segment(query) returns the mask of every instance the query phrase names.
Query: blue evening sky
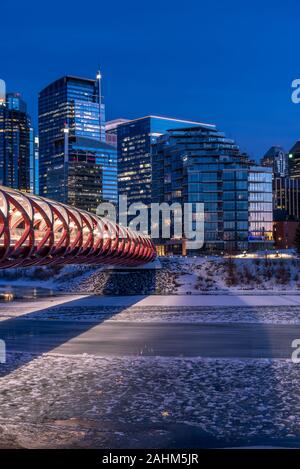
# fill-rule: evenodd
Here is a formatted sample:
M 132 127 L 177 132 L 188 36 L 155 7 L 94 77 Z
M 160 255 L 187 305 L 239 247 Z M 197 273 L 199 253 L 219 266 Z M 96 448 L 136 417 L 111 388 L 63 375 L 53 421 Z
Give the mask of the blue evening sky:
M 2 0 L 0 8 L 1 25 L 0 78 L 5 79 L 9 91 L 20 91 L 27 102 L 35 123 L 37 119 L 37 93 L 48 83 L 65 74 L 93 77 L 100 63 L 104 79 L 103 85 L 108 119 L 123 117 L 133 118 L 152 113 L 214 123 L 252 156 L 258 158 L 273 144 L 282 144 L 287 150 L 300 136 L 300 106 L 290 102 L 292 79 L 300 78 L 299 1 L 261 1 L 215 0 L 211 2 L 199 0 L 158 0 L 70 1 Z

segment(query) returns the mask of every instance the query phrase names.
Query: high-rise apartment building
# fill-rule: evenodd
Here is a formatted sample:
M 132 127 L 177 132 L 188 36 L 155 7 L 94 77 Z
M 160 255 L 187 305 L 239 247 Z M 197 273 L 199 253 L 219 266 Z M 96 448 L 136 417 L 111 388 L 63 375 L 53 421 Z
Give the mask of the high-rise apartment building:
M 20 93 L 6 93 L 6 88 L 5 83 L 2 79 L 0 82 L 0 184 L 27 192 L 33 192 L 34 188 L 32 182 L 31 177 L 34 166 L 33 148 L 34 136 L 30 117 L 27 112 L 26 104 L 21 98 Z
M 53 199 L 75 205 L 80 208 L 90 211 L 95 211 L 101 200 L 117 201 L 117 157 L 116 150 L 106 143 L 105 126 L 105 108 L 101 94 L 101 75 L 99 71 L 96 79 L 89 79 L 70 76 L 66 76 L 52 83 L 42 90 L 39 95 L 39 148 L 40 194 Z
M 151 204 L 151 177 L 152 179 L 151 149 L 152 145 L 156 143 L 158 137 L 166 133 L 169 129 L 186 127 L 187 125 L 194 126 L 201 124 L 196 122 L 157 116 L 148 116 L 129 121 L 117 126 L 118 164 L 118 181 L 119 195 L 126 195 L 128 198 L 128 204 L 137 203 L 143 203 L 147 205 Z M 214 129 L 214 126 L 208 126 Z
M 166 202 L 170 204 L 177 202 L 181 204 L 188 203 L 204 203 L 204 249 L 233 251 L 261 247 L 270 247 L 272 243 L 272 169 L 253 166 L 247 156 L 241 153 L 238 146 L 215 128 L 202 125 L 190 127 L 170 130 L 163 136 L 158 139 L 152 150 L 152 201 L 158 203 Z M 184 252 L 184 240 L 171 239 L 159 247 L 165 251 Z
M 273 173 L 272 168 L 268 168 L 261 166 L 251 165 L 248 170 L 248 208 L 249 212 L 248 217 L 248 247 L 250 250 L 261 249 L 267 249 L 273 246 L 273 214 L 272 199 L 273 195 L 272 190 L 272 179 Z

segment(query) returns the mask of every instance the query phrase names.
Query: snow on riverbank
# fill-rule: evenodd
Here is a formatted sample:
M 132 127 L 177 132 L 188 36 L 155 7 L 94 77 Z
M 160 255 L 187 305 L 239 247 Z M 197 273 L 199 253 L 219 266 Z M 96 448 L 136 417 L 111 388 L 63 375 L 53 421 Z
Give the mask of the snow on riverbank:
M 175 257 L 161 259 L 162 268 L 158 270 L 126 271 L 110 270 L 106 267 L 76 266 L 66 266 L 62 268 L 41 267 L 28 269 L 13 269 L 4 272 L 0 270 L 0 285 L 33 286 L 54 289 L 60 291 L 103 295 L 174 294 L 229 293 L 243 292 L 257 294 L 257 292 L 274 291 L 300 291 L 300 259 L 295 257 L 269 258 L 226 258 L 215 256 L 192 257 L 186 258 L 173 256 Z

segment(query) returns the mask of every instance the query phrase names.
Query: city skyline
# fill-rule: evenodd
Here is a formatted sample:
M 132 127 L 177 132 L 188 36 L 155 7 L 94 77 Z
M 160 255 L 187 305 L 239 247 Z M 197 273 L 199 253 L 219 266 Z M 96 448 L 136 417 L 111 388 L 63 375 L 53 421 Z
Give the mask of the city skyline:
M 226 0 L 205 1 L 153 0 L 146 3 L 139 0 L 72 2 L 30 0 L 1 2 L 0 105 L 0 449 L 7 460 L 35 467 L 37 462 L 62 463 L 66 454 L 66 463 L 94 467 L 111 465 L 138 469 L 150 464 L 200 467 L 203 462 L 268 461 L 272 455 L 285 462 L 300 446 L 300 177 L 300 74 L 298 44 L 299 0 L 285 2 Z
M 20 91 L 28 103 L 35 127 L 37 123 L 37 95 L 47 84 L 67 74 L 92 78 L 98 66 L 104 75 L 103 93 L 106 99 L 108 120 L 120 117 L 133 119 L 145 115 L 153 114 L 214 123 L 238 142 L 241 148 L 257 160 L 273 145 L 282 145 L 287 151 L 300 136 L 299 121 L 299 107 L 291 102 L 291 82 L 299 76 L 296 59 L 296 28 L 293 24 L 297 17 L 298 5 L 293 1 L 294 20 L 282 6 L 259 5 L 260 15 L 256 14 L 257 1 L 241 13 L 242 6 L 233 0 L 223 5 L 218 1 L 214 6 L 200 5 L 192 1 L 189 8 L 179 12 L 174 2 L 165 1 L 162 6 L 152 1 L 152 8 L 142 15 L 136 0 L 125 5 L 118 2 L 112 14 L 108 6 L 97 3 L 93 4 L 93 16 L 86 10 L 69 9 L 67 4 L 60 5 L 61 14 L 57 17 L 55 5 L 44 16 L 35 1 L 26 6 L 17 1 L 18 9 L 3 5 L 3 15 L 9 17 L 13 12 L 14 24 L 3 25 L 4 34 L 7 27 L 12 37 L 0 54 L 1 63 L 6 65 L 1 69 L 1 76 L 9 85 L 9 91 Z M 15 54 L 20 44 L 20 31 L 26 54 Z M 22 13 L 31 11 L 24 23 Z M 67 26 L 64 18 L 67 13 L 69 19 Z M 79 29 L 81 34 L 79 43 L 77 36 Z
M 278 139 L 270 137 L 266 146 L 261 145 L 257 146 L 256 150 L 253 150 L 254 147 L 250 144 L 246 145 L 243 140 L 239 140 L 235 135 L 239 133 L 228 127 L 224 121 L 223 128 L 227 128 L 227 135 L 237 140 L 241 149 L 257 162 L 261 159 L 270 148 L 274 146 L 280 146 L 287 152 L 289 152 L 295 143 L 300 140 L 300 128 L 299 131 L 299 135 L 294 137 Z M 134 121 L 149 116 L 156 116 L 160 118 L 173 119 L 180 121 L 188 121 L 192 122 L 196 120 L 201 120 L 215 126 L 219 127 L 215 120 L 211 119 L 210 121 L 201 118 L 201 114 L 198 118 L 193 119 L 188 116 L 179 116 L 178 114 L 172 115 L 167 111 L 162 113 L 154 112 L 147 112 L 147 109 L 139 115 L 135 115 L 130 111 L 112 115 L 109 106 L 107 108 L 107 122 L 121 119 L 122 120 Z M 41 90 L 40 90 L 35 93 L 34 102 L 28 100 L 22 91 L 21 86 L 17 89 L 11 89 L 4 75 L 0 78 L 6 83 L 8 93 L 12 94 L 17 93 L 27 103 L 28 112 L 31 117 L 34 130 L 38 133 L 38 96 Z M 83 74 L 69 73 L 64 74 L 51 81 L 56 81 L 66 76 L 73 76 L 82 79 L 93 79 L 93 75 L 84 76 Z M 106 97 L 104 92 L 102 97 Z M 50 84 L 49 79 L 47 84 Z M 295 104 L 292 105 L 296 107 Z

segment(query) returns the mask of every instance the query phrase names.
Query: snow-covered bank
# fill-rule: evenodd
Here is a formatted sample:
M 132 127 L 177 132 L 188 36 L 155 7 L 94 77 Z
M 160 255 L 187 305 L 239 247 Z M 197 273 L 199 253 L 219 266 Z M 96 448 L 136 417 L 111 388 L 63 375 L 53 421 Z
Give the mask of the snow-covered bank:
M 130 272 L 122 273 L 104 270 L 95 272 L 83 279 L 76 280 L 68 287 L 73 291 L 81 291 L 99 294 L 115 294 L 120 295 L 139 294 L 199 294 L 207 292 L 215 293 L 236 292 L 247 292 L 282 291 L 290 290 L 295 291 L 300 290 L 300 259 L 294 258 L 226 258 L 214 256 L 184 258 L 175 256 L 171 258 L 161 258 L 162 270 L 147 272 Z
M 13 269 L 5 271 L 0 271 L 0 285 L 35 286 L 54 289 L 59 291 L 105 295 L 144 295 L 155 294 L 164 295 L 175 294 L 232 293 L 243 292 L 256 294 L 266 292 L 282 292 L 289 291 L 300 292 L 300 259 L 295 257 L 269 258 L 225 258 L 216 256 L 196 257 L 183 258 L 174 256 L 173 258 L 161 258 L 162 269 L 156 270 L 136 270 L 126 271 L 111 270 L 107 267 L 75 266 L 67 266 L 58 268 L 44 267 L 25 269 Z

